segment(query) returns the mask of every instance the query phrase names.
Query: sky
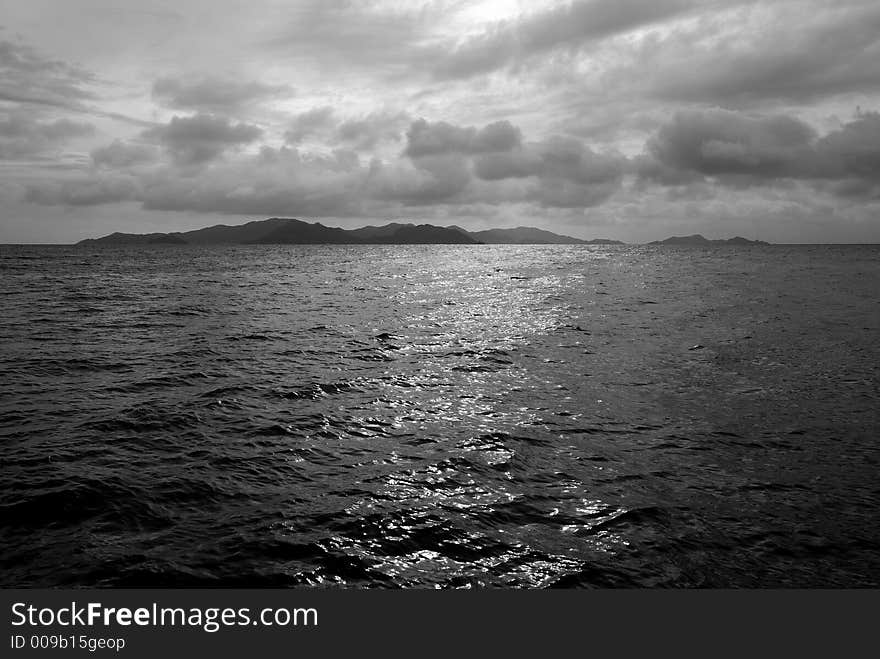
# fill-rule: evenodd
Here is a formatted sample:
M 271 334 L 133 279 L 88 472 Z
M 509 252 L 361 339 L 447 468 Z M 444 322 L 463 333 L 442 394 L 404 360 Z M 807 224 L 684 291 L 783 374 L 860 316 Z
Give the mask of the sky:
M 175 231 L 282 216 L 347 228 L 407 220 L 476 229 L 528 225 L 583 238 L 611 238 L 635 243 L 698 232 L 713 239 L 740 236 L 774 242 L 880 242 L 880 4 L 875 0 L 593 0 L 569 1 L 477 0 L 387 1 L 353 0 L 0 0 L 0 243 L 66 243 L 114 232 Z

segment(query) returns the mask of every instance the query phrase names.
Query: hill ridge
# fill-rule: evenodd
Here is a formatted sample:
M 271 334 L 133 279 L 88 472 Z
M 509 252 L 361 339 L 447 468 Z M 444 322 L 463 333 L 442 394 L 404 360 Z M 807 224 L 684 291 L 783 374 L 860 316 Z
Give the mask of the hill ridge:
M 294 218 L 274 218 L 255 220 L 239 225 L 216 225 L 184 232 L 137 234 L 116 232 L 99 238 L 82 240 L 76 245 L 204 245 L 227 244 L 623 244 L 622 242 L 603 239 L 591 241 L 571 237 L 532 227 L 518 227 L 510 229 L 490 229 L 478 231 L 468 231 L 457 226 L 439 226 L 425 223 L 419 224 L 400 222 L 392 222 L 381 226 L 371 225 L 355 229 L 330 228 L 319 222 L 308 222 Z

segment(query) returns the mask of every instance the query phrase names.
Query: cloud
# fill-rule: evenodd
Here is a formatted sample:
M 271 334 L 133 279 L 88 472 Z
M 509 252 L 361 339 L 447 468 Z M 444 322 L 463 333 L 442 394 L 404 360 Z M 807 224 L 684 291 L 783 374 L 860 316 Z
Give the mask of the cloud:
M 143 132 L 144 142 L 118 140 L 92 152 L 93 170 L 89 176 L 74 177 L 51 184 L 30 186 L 27 201 L 48 205 L 108 203 L 124 200 L 140 202 L 144 209 L 239 214 L 294 214 L 314 217 L 392 215 L 407 207 L 474 206 L 490 204 L 526 204 L 546 208 L 574 208 L 598 205 L 618 189 L 625 169 L 622 156 L 595 152 L 576 139 L 559 137 L 525 143 L 520 129 L 507 121 L 494 122 L 479 128 L 421 120 L 411 122 L 404 150 L 388 160 L 362 158 L 353 148 L 340 147 L 328 153 L 301 148 L 263 146 L 257 154 L 241 153 L 226 159 L 216 157 L 225 149 L 252 142 L 258 135 L 249 127 L 214 117 L 198 115 L 190 118 L 176 118 L 164 127 Z M 490 175 L 485 158 L 506 158 L 520 166 L 518 171 L 499 159 Z M 151 141 L 166 147 L 171 161 L 161 162 L 159 149 Z M 362 128 L 371 139 L 374 125 L 387 125 L 384 118 Z M 337 133 L 347 123 L 329 122 Z M 322 112 L 309 115 L 324 120 L 332 114 Z
M 304 154 L 295 149 L 263 147 L 258 154 L 243 155 L 237 159 L 211 161 L 199 169 L 183 168 L 173 163 L 138 171 L 114 171 L 102 165 L 117 160 L 123 166 L 131 164 L 135 152 L 131 150 L 135 145 L 115 143 L 106 151 L 99 151 L 100 167 L 96 166 L 91 171 L 60 179 L 31 182 L 25 187 L 24 200 L 30 203 L 53 206 L 77 206 L 139 201 L 144 210 L 179 211 L 244 215 L 297 215 L 307 217 L 346 216 L 363 213 L 364 198 L 360 193 L 370 171 L 353 152 L 343 150 L 327 156 Z
M 328 136 L 336 124 L 333 107 L 323 106 L 314 108 L 293 117 L 285 134 L 285 140 L 292 145 L 302 142 L 305 138 L 313 136 Z
M 816 135 L 815 131 L 802 121 L 784 115 L 754 116 L 741 113 L 717 109 L 715 110 L 680 112 L 648 142 L 648 152 L 660 163 L 675 170 L 700 173 L 708 176 L 747 175 L 763 178 L 789 177 L 811 157 L 812 143 Z
M 600 41 L 682 16 L 701 5 L 695 0 L 577 0 L 561 3 L 500 21 L 469 26 L 462 38 L 462 26 L 454 21 L 456 14 L 467 9 L 467 3 L 442 2 L 410 3 L 351 2 L 347 0 L 307 0 L 284 12 L 289 18 L 279 24 L 276 35 L 265 44 L 273 54 L 281 52 L 286 61 L 294 60 L 306 63 L 303 69 L 322 80 L 332 74 L 339 80 L 368 75 L 387 84 L 428 79 L 443 83 L 460 80 L 518 65 L 534 57 L 562 51 L 576 51 Z
M 443 121 L 430 123 L 423 119 L 414 121 L 407 132 L 407 145 L 404 153 L 411 158 L 418 158 L 426 156 L 434 156 L 449 153 L 467 153 L 470 149 L 476 132 L 474 128 L 459 127 Z
M 474 166 L 476 177 L 486 181 L 495 181 L 507 179 L 525 178 L 536 175 L 541 171 L 542 165 L 541 155 L 534 149 L 530 148 L 510 151 L 481 154 L 474 160 Z
M 651 95 L 675 102 L 696 102 L 732 106 L 775 100 L 804 102 L 836 95 L 880 90 L 880 8 L 876 3 L 830 3 L 806 1 L 770 3 L 749 7 L 741 11 L 722 13 L 692 26 L 670 31 L 666 38 L 646 40 L 642 45 L 640 56 L 631 62 L 628 75 L 624 70 L 619 73 L 631 80 L 646 80 Z
M 361 115 L 344 117 L 339 115 L 331 106 L 320 106 L 294 116 L 289 123 L 284 135 L 287 144 L 300 144 L 307 140 L 318 140 L 328 145 L 363 150 L 370 150 L 385 142 L 395 142 L 401 140 L 404 128 L 412 121 L 406 112 L 396 112 L 385 110 L 376 111 Z
M 73 139 L 92 135 L 95 131 L 94 126 L 88 123 L 75 122 L 67 119 L 60 119 L 53 121 L 39 121 L 34 119 L 33 115 L 19 111 L 11 113 L 0 119 L 0 158 L 7 159 L 28 158 L 44 154 L 58 148 Z
M 369 113 L 363 116 L 345 119 L 338 126 L 336 130 L 336 137 L 340 142 L 358 150 L 370 150 L 384 142 L 395 142 L 401 140 L 404 128 L 412 121 L 408 113 L 401 111 L 395 112 L 383 110 Z
M 406 195 L 406 203 L 434 203 L 449 199 L 481 201 L 481 195 L 495 201 L 528 202 L 544 207 L 572 208 L 593 206 L 603 202 L 619 188 L 626 169 L 626 159 L 618 154 L 597 153 L 578 140 L 570 137 L 554 136 L 538 142 L 523 142 L 521 130 L 508 121 L 495 122 L 480 128 L 459 126 L 445 122 L 428 122 L 421 118 L 412 123 L 407 133 L 407 145 L 403 153 L 423 175 Z M 516 185 L 502 185 L 510 179 L 529 179 Z
M 154 145 L 128 142 L 117 139 L 109 145 L 95 149 L 91 153 L 92 162 L 95 166 L 116 169 L 126 169 L 143 164 L 156 163 L 159 159 L 158 149 Z
M 880 114 L 873 112 L 859 114 L 856 118 L 821 137 L 812 127 L 799 119 L 783 115 L 757 115 L 716 109 L 678 113 L 648 141 L 645 155 L 634 161 L 635 169 L 642 178 L 663 184 L 672 185 L 711 179 L 726 185 L 764 185 L 785 179 L 807 181 L 819 188 L 841 196 L 875 197 L 880 189 Z
M 365 158 L 353 148 L 262 147 L 258 153 L 242 152 L 240 147 L 255 142 L 260 134 L 256 127 L 208 115 L 172 119 L 166 126 L 142 132 L 141 140 L 117 141 L 93 151 L 91 172 L 27 185 L 25 198 L 29 203 L 70 206 L 134 201 L 151 210 L 248 215 L 292 215 L 306 217 L 398 217 L 413 208 L 433 213 L 441 209 L 519 207 L 554 215 L 573 214 L 608 203 L 616 194 L 654 194 L 649 188 L 659 186 L 667 204 L 710 205 L 720 189 L 743 190 L 751 187 L 780 190 L 797 187 L 852 200 L 880 199 L 880 113 L 864 113 L 824 135 L 799 118 L 782 114 L 767 115 L 713 109 L 677 113 L 646 142 L 643 154 L 630 159 L 615 151 L 597 151 L 581 139 L 560 135 L 527 141 L 519 127 L 505 120 L 478 127 L 421 119 L 411 121 L 403 148 L 389 159 Z M 321 129 L 337 136 L 345 121 L 324 110 L 308 114 Z M 640 185 L 624 188 L 626 174 L 635 174 Z M 61 125 L 52 131 L 67 134 Z
M 95 99 L 94 93 L 88 89 L 89 85 L 95 82 L 94 76 L 83 69 L 64 62 L 47 58 L 34 49 L 24 44 L 3 40 L 0 44 L 0 101 L 51 107 L 82 110 L 84 101 Z
M 181 176 L 178 171 L 169 168 L 145 178 L 141 200 L 144 208 L 150 210 L 207 212 L 249 215 L 284 215 L 310 217 L 346 216 L 357 214 L 363 201 L 360 191 L 368 171 L 354 153 L 342 151 L 326 156 L 300 153 L 297 149 L 264 147 L 259 154 L 229 162 L 217 161 L 194 176 Z
M 603 202 L 619 188 L 627 168 L 626 158 L 619 154 L 595 152 L 581 141 L 570 137 L 555 136 L 539 142 L 530 142 L 508 151 L 482 154 L 475 158 L 474 169 L 477 177 L 486 181 L 498 181 L 506 179 L 533 179 L 531 186 L 527 188 L 526 199 L 545 207 L 573 208 L 594 206 Z
M 537 202 L 541 207 L 558 208 L 584 208 L 597 206 L 603 203 L 620 188 L 620 178 L 610 179 L 606 181 L 586 184 L 579 184 L 566 179 L 555 178 L 541 179 L 540 184 L 533 189 L 528 197 L 529 200 Z
M 49 59 L 30 46 L 20 43 L 0 40 L 0 103 L 10 104 L 15 108 L 27 112 L 32 116 L 49 114 L 61 110 L 111 119 L 117 121 L 140 126 L 153 125 L 148 122 L 126 114 L 102 109 L 96 105 L 101 100 L 94 90 L 101 81 L 92 73 L 76 65 L 58 60 Z
M 370 181 L 370 189 L 376 197 L 385 201 L 399 202 L 407 206 L 427 206 L 439 204 L 456 204 L 466 201 L 465 193 L 472 181 L 468 158 L 459 153 L 438 153 L 421 156 L 410 161 L 398 161 L 389 166 L 374 164 Z
M 259 127 L 243 123 L 233 123 L 228 119 L 208 114 L 199 114 L 189 117 L 174 116 L 168 124 L 148 129 L 142 133 L 142 138 L 161 144 L 167 149 L 178 164 L 195 164 L 204 163 L 220 156 L 224 151 L 252 143 L 262 135 L 262 131 Z
M 833 181 L 829 189 L 831 193 L 839 197 L 870 200 L 880 200 L 880 113 L 874 112 L 861 113 L 855 120 L 844 125 L 838 130 L 830 132 L 818 141 L 815 148 L 818 176 Z
M 686 0 L 656 0 L 650 3 L 639 0 L 585 0 L 565 4 L 533 13 L 520 18 L 495 24 L 480 34 L 467 38 L 445 56 L 438 53 L 433 72 L 437 78 L 464 78 L 490 72 L 533 56 L 564 47 L 577 47 L 675 17 L 693 8 L 696 3 Z
M 162 18 L 103 7 L 85 11 L 60 6 L 50 21 L 41 2 L 8 3 L 0 36 L 0 156 L 3 160 L 5 217 L 87 217 L 89 205 L 128 203 L 123 207 L 95 209 L 95 216 L 147 219 L 150 210 L 178 210 L 180 215 L 154 213 L 155 222 L 197 223 L 196 213 L 240 215 L 297 214 L 306 217 L 435 217 L 477 224 L 501 221 L 543 222 L 550 229 L 598 221 L 622 228 L 619 237 L 639 240 L 673 228 L 662 217 L 698 222 L 699 230 L 768 209 L 767 218 L 785 215 L 786 238 L 799 239 L 795 216 L 818 217 L 830 209 L 871 226 L 862 233 L 878 239 L 878 118 L 871 112 L 851 114 L 855 107 L 880 108 L 880 5 L 874 0 L 657 0 L 554 0 L 538 4 L 509 0 L 386 2 L 377 0 L 217 1 L 206 20 L 203 3 L 181 0 Z M 42 222 L 49 240 L 74 237 L 67 223 Z M 141 125 L 130 117 L 156 117 L 159 124 Z M 830 219 L 827 239 L 837 235 Z
M 603 154 L 594 152 L 581 141 L 573 138 L 553 137 L 534 145 L 543 165 L 537 175 L 549 178 L 562 178 L 577 183 L 589 184 L 612 180 L 620 176 L 624 169 L 624 157 L 614 154 Z
M 816 146 L 817 157 L 822 166 L 823 174 L 828 177 L 847 177 L 860 178 L 880 184 L 880 112 L 866 112 L 858 115 L 856 119 L 842 126 L 839 130 L 833 131 L 820 139 Z
M 508 121 L 501 121 L 490 124 L 478 130 L 472 127 L 461 127 L 443 121 L 431 123 L 419 118 L 411 124 L 407 133 L 407 143 L 405 154 L 411 158 L 448 153 L 483 153 L 505 151 L 515 148 L 521 143 L 521 132 Z
M 139 184 L 135 178 L 92 174 L 59 181 L 47 180 L 33 182 L 27 185 L 24 195 L 24 200 L 29 203 L 52 206 L 90 206 L 127 201 L 137 197 L 139 192 Z
M 209 76 L 194 78 L 164 77 L 154 81 L 152 88 L 152 97 L 159 103 L 170 108 L 220 114 L 232 114 L 237 113 L 257 102 L 291 96 L 295 92 L 289 85 L 271 85 L 253 80 L 239 80 Z
M 348 0 L 301 0 L 296 3 L 287 3 L 269 38 L 264 43 L 274 59 L 281 57 L 286 61 L 294 60 L 303 63 L 302 70 L 322 80 L 330 73 L 338 80 L 357 77 L 359 85 L 364 71 L 377 76 L 393 75 L 412 75 L 421 44 L 430 28 L 449 13 L 449 8 L 442 2 L 420 3 L 408 6 L 402 3 L 391 3 L 366 0 L 355 2 Z

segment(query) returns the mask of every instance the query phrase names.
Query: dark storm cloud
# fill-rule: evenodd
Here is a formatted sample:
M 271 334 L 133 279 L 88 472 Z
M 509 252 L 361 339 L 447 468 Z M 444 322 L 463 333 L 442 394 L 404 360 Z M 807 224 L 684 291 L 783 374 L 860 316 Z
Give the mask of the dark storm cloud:
M 702 102 L 722 105 L 737 104 L 763 100 L 783 100 L 803 102 L 844 93 L 877 91 L 880 86 L 880 6 L 876 2 L 843 4 L 808 2 L 804 3 L 782 3 L 778 14 L 759 14 L 749 22 L 741 16 L 723 18 L 711 29 L 712 22 L 686 30 L 673 31 L 665 40 L 645 42 L 638 62 L 638 75 L 648 75 L 653 94 L 675 102 Z M 734 31 L 727 30 L 731 21 L 742 21 L 742 28 Z M 720 33 L 710 38 L 704 38 L 714 30 Z
M 641 0 L 588 0 L 575 2 L 530 14 L 520 19 L 497 24 L 481 34 L 465 40 L 446 56 L 440 56 L 433 70 L 438 78 L 463 78 L 496 70 L 514 62 L 561 47 L 578 46 L 675 17 L 693 8 L 695 3 L 689 0 L 656 0 L 652 2 Z
M 874 196 L 880 183 L 880 114 L 872 112 L 860 114 L 855 119 L 819 138 L 814 129 L 802 121 L 784 115 L 760 116 L 717 109 L 679 113 L 649 140 L 645 156 L 635 161 L 635 167 L 642 178 L 668 185 L 680 184 L 707 178 L 734 185 L 762 185 L 785 179 L 809 181 L 836 194 L 851 196 Z
M 291 87 L 284 85 L 270 85 L 254 80 L 242 80 L 207 76 L 198 78 L 186 78 L 166 77 L 156 80 L 152 87 L 152 97 L 159 103 L 170 108 L 222 114 L 236 113 L 256 102 L 291 96 L 295 92 Z
M 234 123 L 226 118 L 205 114 L 199 114 L 189 117 L 174 116 L 168 124 L 148 129 L 141 134 L 144 139 L 151 140 L 165 146 L 177 163 L 184 164 L 195 164 L 207 162 L 218 157 L 226 150 L 254 142 L 261 136 L 262 130 L 256 126 L 243 123 Z
M 58 148 L 71 139 L 88 136 L 94 134 L 94 128 L 91 124 L 62 119 L 51 121 L 38 121 L 29 113 L 18 111 L 5 115 L 0 114 L 0 159 L 14 159 L 34 157 Z

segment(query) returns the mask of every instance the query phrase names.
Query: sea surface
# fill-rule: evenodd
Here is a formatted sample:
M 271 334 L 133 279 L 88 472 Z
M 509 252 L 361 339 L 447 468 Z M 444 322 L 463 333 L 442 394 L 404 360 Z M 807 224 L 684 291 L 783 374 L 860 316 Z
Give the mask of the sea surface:
M 641 246 L 303 246 L 107 248 L 0 246 L 0 586 L 237 587 L 823 587 L 880 585 L 880 246 L 659 247 Z

